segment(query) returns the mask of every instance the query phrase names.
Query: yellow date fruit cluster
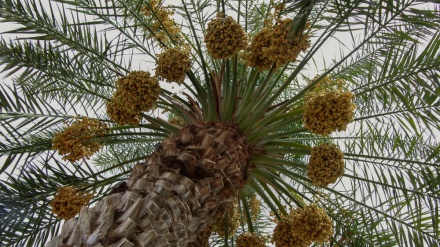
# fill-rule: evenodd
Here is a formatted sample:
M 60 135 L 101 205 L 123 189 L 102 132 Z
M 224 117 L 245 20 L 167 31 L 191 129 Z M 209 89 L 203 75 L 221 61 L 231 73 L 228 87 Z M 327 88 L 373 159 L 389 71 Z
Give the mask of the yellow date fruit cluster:
M 266 240 L 264 237 L 258 236 L 254 234 L 248 233 L 244 233 L 240 235 L 239 235 L 236 240 L 236 247 L 263 247 L 267 246 L 265 244 Z
M 90 119 L 86 117 L 82 117 L 82 119 L 76 119 L 71 125 L 67 126 L 60 132 L 55 135 L 52 141 L 52 149 L 58 151 L 58 154 L 63 156 L 62 159 L 74 162 L 80 159 L 84 158 L 88 158 L 96 152 L 101 148 L 101 144 L 94 137 L 102 136 L 108 132 L 107 126 L 103 123 L 97 120 Z
M 67 220 L 72 218 L 79 213 L 82 207 L 87 205 L 92 197 L 92 193 L 87 193 L 79 191 L 74 186 L 70 186 L 59 187 L 57 193 L 54 198 L 50 203 L 50 205 L 52 208 L 52 212 L 57 215 L 58 218 Z
M 239 51 L 245 49 L 247 42 L 247 36 L 244 30 L 240 24 L 235 21 L 232 17 L 228 16 L 229 17 L 218 17 L 210 21 L 208 25 L 204 39 L 206 46 L 208 52 L 211 57 L 217 59 L 226 59 L 234 55 Z
M 267 58 L 264 51 L 269 47 L 273 38 L 273 28 L 272 26 L 266 27 L 256 34 L 252 40 L 251 44 L 247 47 L 243 55 L 244 62 L 249 66 L 256 68 L 261 71 L 265 70 L 270 69 L 273 64 L 273 60 Z
M 198 239 L 200 246 L 201 247 L 210 247 L 209 240 L 210 237 L 213 231 L 215 226 L 213 225 L 208 225 L 203 231 L 198 234 Z
M 328 241 L 334 232 L 331 220 L 326 211 L 315 204 L 311 204 L 309 205 L 295 210 L 291 210 L 288 216 L 278 222 L 274 230 L 273 241 L 276 247 L 289 247 L 293 246 L 306 247 L 315 242 L 319 243 L 323 243 Z
M 227 222 L 228 232 L 230 236 L 234 234 L 237 229 L 240 225 L 240 215 L 238 209 L 238 205 L 235 205 L 229 209 L 228 212 L 228 217 L 223 217 L 223 219 L 217 222 L 214 226 L 214 231 L 218 234 L 220 238 L 222 238 L 226 235 L 225 229 L 225 225 Z
M 303 122 L 305 127 L 315 134 L 323 136 L 327 136 L 334 131 L 344 131 L 349 123 L 352 121 L 354 115 L 355 105 L 352 101 L 354 97 L 354 94 L 350 92 L 331 91 L 329 92 L 312 92 L 308 94 L 305 99 L 304 115 Z
M 245 63 L 252 67 L 256 68 L 261 71 L 269 69 L 274 65 L 276 69 L 290 62 L 295 61 L 301 51 L 305 51 L 310 45 L 309 35 L 304 31 L 298 35 L 294 35 L 291 31 L 292 19 L 286 18 L 286 19 L 277 21 L 276 25 L 268 25 L 255 35 L 250 45 L 246 49 L 244 55 Z
M 168 48 L 162 53 L 157 55 L 157 58 L 155 72 L 156 76 L 161 80 L 165 80 L 168 82 L 175 82 L 179 84 L 183 83 L 187 72 L 191 69 L 191 61 L 190 57 L 191 55 L 189 47 L 181 47 L 177 46 L 179 47 Z
M 341 150 L 334 145 L 330 144 L 322 144 L 312 148 L 310 160 L 307 166 L 307 175 L 314 185 L 317 186 L 325 187 L 332 183 L 336 182 L 336 180 L 344 174 L 344 163 L 343 158 L 344 156 Z
M 171 118 L 170 118 L 168 122 L 172 124 L 177 125 L 183 127 L 185 127 L 187 125 L 186 121 L 181 117 L 176 115 Z
M 116 86 L 116 90 L 111 98 L 107 103 L 107 113 L 110 118 L 119 125 L 124 125 L 129 124 L 138 125 L 141 119 L 140 114 L 153 108 L 156 101 L 159 97 L 160 87 L 157 79 L 151 76 L 149 72 L 139 71 L 132 71 L 126 77 L 120 78 L 115 82 Z
M 293 226 L 292 228 L 293 223 L 289 220 L 285 219 L 278 222 L 274 230 L 273 235 L 272 242 L 275 243 L 275 247 L 293 247 L 291 246 L 300 247 L 306 247 L 310 245 L 310 244 L 311 243 L 302 241 L 301 237 L 297 233 L 293 231 Z
M 261 208 L 260 202 L 257 198 L 255 193 L 251 195 L 249 202 L 250 207 L 251 211 L 252 220 L 256 221 L 257 219 L 258 214 L 260 211 L 260 206 Z
M 156 38 L 158 41 L 166 43 L 170 41 L 170 37 L 175 41 L 179 41 L 181 37 L 180 36 L 181 29 L 180 28 L 171 17 L 175 13 L 171 9 L 160 6 L 157 0 L 150 0 L 149 3 L 150 6 L 147 5 L 143 6 L 142 10 L 145 16 L 151 19 L 150 32 L 147 38 Z

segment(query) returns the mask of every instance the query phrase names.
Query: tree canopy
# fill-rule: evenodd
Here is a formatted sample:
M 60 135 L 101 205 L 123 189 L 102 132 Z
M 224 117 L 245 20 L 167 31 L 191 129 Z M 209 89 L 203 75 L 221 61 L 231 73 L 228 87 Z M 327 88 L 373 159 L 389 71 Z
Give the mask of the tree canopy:
M 435 246 L 439 244 L 440 162 L 439 130 L 440 104 L 440 6 L 434 1 L 335 0 L 231 1 L 186 0 L 167 2 L 152 0 L 0 0 L 0 20 L 7 30 L 0 41 L 0 64 L 4 81 L 0 85 L 0 239 L 3 246 L 42 246 L 59 233 L 64 222 L 56 212 L 56 195 L 60 188 L 78 188 L 78 193 L 91 197 L 90 206 L 118 190 L 118 186 L 129 177 L 134 165 L 145 160 L 167 140 L 198 123 L 219 123 L 237 128 L 249 147 L 249 164 L 245 172 L 245 184 L 236 196 L 235 206 L 225 214 L 210 239 L 211 246 L 246 246 L 244 240 L 235 241 L 243 233 L 255 233 L 269 245 L 279 231 L 270 239 L 278 223 L 292 216 L 299 221 L 305 211 L 329 216 L 332 233 L 327 246 Z M 74 143 L 69 137 L 80 136 Z M 81 147 L 79 153 L 74 153 L 75 147 Z

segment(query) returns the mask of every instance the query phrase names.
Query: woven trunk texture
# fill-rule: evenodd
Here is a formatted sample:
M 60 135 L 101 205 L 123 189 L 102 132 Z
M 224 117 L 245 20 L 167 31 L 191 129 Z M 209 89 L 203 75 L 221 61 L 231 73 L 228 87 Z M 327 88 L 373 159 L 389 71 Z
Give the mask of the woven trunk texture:
M 199 246 L 197 237 L 207 226 L 221 219 L 225 211 L 232 206 L 238 192 L 244 185 L 246 181 L 246 172 L 249 160 L 248 148 L 245 140 L 240 134 L 236 127 L 217 123 L 203 123 L 205 124 L 187 126 L 177 135 L 166 139 L 148 159 L 145 163 L 140 163 L 135 166 L 128 180 L 123 185 L 114 189 L 115 193 L 107 196 L 91 208 L 83 207 L 78 218 L 71 219 L 64 224 L 60 234 L 47 243 L 47 247 L 68 246 L 108 246 L 112 247 L 149 246 Z

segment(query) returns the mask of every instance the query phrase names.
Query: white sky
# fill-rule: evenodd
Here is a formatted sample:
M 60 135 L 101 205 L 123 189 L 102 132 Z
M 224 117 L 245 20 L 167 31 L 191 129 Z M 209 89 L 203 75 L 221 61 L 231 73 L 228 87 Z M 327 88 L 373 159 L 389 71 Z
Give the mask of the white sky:
M 340 45 L 340 43 L 333 39 L 328 42 L 326 47 L 330 47 L 330 49 L 321 49 L 319 53 L 314 57 L 323 59 L 316 59 L 316 68 L 310 67 L 308 68 L 310 69 L 308 73 L 310 79 L 318 73 L 318 70 L 321 70 L 325 68 L 325 65 L 330 66 L 332 59 L 340 57 L 340 50 L 343 49 Z M 140 69 L 149 71 L 154 73 L 153 68 L 151 63 L 147 63 L 143 60 L 144 58 L 138 56 L 133 62 L 133 69 L 139 70 Z M 174 86 L 174 89 L 170 84 L 163 82 L 161 86 L 176 92 L 182 89 L 184 87 Z M 0 23 L 0 32 L 10 29 L 15 27 L 9 23 Z M 339 38 L 347 39 L 347 43 L 351 45 L 352 41 L 351 37 L 347 32 L 346 37 L 337 36 Z M 1 77 L 0 81 L 3 84 L 7 84 L 11 83 L 11 79 Z M 5 34 L 1 34 L 2 38 L 6 39 L 15 37 L 15 35 Z M 0 156 L 0 164 L 3 164 L 5 158 Z M 0 178 L 3 179 L 5 175 L 1 173 Z M 438 141 L 440 137 L 439 133 L 437 140 Z M 0 70 L 2 69 L 0 66 Z

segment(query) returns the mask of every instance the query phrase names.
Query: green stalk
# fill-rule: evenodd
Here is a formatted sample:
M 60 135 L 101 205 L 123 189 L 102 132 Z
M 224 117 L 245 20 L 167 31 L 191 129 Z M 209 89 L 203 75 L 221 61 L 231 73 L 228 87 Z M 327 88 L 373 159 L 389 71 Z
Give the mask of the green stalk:
M 292 123 L 293 123 L 302 119 L 302 116 L 298 116 L 294 118 L 288 118 L 278 122 L 277 124 L 272 124 L 272 125 L 255 128 L 252 130 L 256 132 L 254 132 L 249 135 L 249 142 L 251 143 L 255 143 L 262 139 L 265 139 L 262 137 L 267 136 L 271 133 L 274 133 L 283 127 L 287 126 Z
M 222 12 L 225 16 L 226 12 L 225 5 L 225 1 L 223 0 L 221 0 L 222 8 Z
M 170 92 L 165 89 L 161 88 L 160 95 L 167 96 L 165 97 L 170 97 L 175 100 L 189 108 L 192 105 L 188 102 L 189 101 L 182 98 L 175 93 Z M 190 92 L 194 95 L 195 92 L 193 91 Z
M 287 118 L 268 126 L 266 126 L 263 128 L 257 128 L 251 129 L 255 132 L 249 134 L 246 139 L 247 139 L 248 144 L 252 145 L 253 144 L 260 140 L 265 136 L 266 136 L 271 133 L 275 132 L 281 128 L 286 126 L 290 124 L 295 121 L 297 120 L 293 119 Z
M 243 232 L 245 232 L 243 216 L 243 211 L 240 201 L 238 202 L 238 206 L 240 217 L 240 223 L 242 231 Z M 241 194 L 243 190 L 240 190 L 240 196 Z
M 237 91 L 237 96 L 242 96 L 243 92 L 245 89 L 246 84 L 243 82 L 246 82 L 247 74 L 248 67 L 246 65 L 242 64 L 241 63 L 241 68 L 240 83 L 237 88 L 238 92 Z
M 244 214 L 245 214 L 249 231 L 249 232 L 253 233 L 254 231 L 253 223 L 251 218 L 249 205 L 248 205 L 246 197 L 242 189 L 240 192 L 240 197 L 243 203 L 244 210 Z
M 249 98 L 249 102 L 243 104 L 247 107 L 242 111 L 245 113 L 253 112 L 250 118 L 248 114 L 244 122 L 239 122 L 241 128 L 245 133 L 257 119 L 261 117 L 261 114 L 267 109 L 260 108 L 260 104 L 265 101 L 267 94 L 264 89 L 272 77 L 275 72 L 274 65 L 266 76 L 264 81 L 258 86 L 257 92 L 253 93 L 255 86 L 254 86 L 245 89 L 250 92 L 251 98 Z
M 229 103 L 227 99 L 231 98 L 230 97 L 230 64 L 229 59 L 223 59 L 222 64 L 222 68 L 224 68 L 223 73 L 221 77 L 221 86 L 222 93 L 219 100 L 221 101 L 220 106 L 221 104 L 220 112 L 221 116 L 220 117 L 222 122 L 226 122 L 225 115 L 227 110 L 225 106 Z
M 247 34 L 248 32 L 248 1 L 250 0 L 244 0 L 246 1 L 245 6 L 246 9 L 245 14 L 245 25 L 244 29 Z
M 163 129 L 152 124 L 140 124 L 136 126 L 132 125 L 116 126 L 109 128 L 110 131 L 124 130 L 127 129 L 142 128 L 146 128 L 162 132 L 166 133 L 170 133 L 165 129 Z
M 241 82 L 244 88 L 244 93 L 245 93 L 240 103 L 236 112 L 237 124 L 238 122 L 239 126 L 243 119 L 249 116 L 249 115 L 248 113 L 247 115 L 245 110 L 252 99 L 252 90 L 249 89 L 255 88 L 260 74 L 257 69 L 253 68 L 252 69 L 248 80 L 245 79 L 245 82 Z
M 311 151 L 307 149 L 291 149 L 287 148 L 269 147 L 265 147 L 264 150 L 266 154 L 297 154 L 306 155 L 310 155 Z
M 197 93 L 194 92 L 194 91 L 188 84 L 184 83 L 185 88 L 189 90 L 191 93 L 191 94 L 195 96 L 200 103 L 202 107 L 202 109 L 207 109 L 208 102 L 207 102 L 206 98 L 206 94 L 205 90 L 201 84 L 199 82 L 192 71 L 191 70 L 187 72 L 187 75 L 195 89 Z
M 294 140 L 285 140 L 287 141 L 282 140 L 270 142 L 266 143 L 265 146 L 279 146 L 290 147 L 307 150 L 311 150 L 312 148 L 312 147 L 302 144 L 293 142 L 293 141 L 297 141 L 296 137 Z
M 177 134 L 179 131 L 179 129 L 173 126 L 167 122 L 163 120 L 152 117 L 147 115 L 143 113 L 140 115 L 149 121 L 154 124 L 156 124 L 162 127 L 168 131 L 169 131 L 170 134 Z
M 283 137 L 287 137 L 290 135 L 297 134 L 302 132 L 306 132 L 309 131 L 305 128 L 302 128 L 294 130 L 284 132 L 276 133 L 269 135 L 262 139 L 257 143 L 261 145 L 268 143 L 268 142 L 276 140 Z
M 188 20 L 190 24 L 190 27 L 195 39 L 197 47 L 197 52 L 202 62 L 202 69 L 204 73 L 206 83 L 207 93 L 207 99 L 208 101 L 207 108 L 203 108 L 203 111 L 205 115 L 206 120 L 209 121 L 215 121 L 217 118 L 215 103 L 213 99 L 213 92 L 211 86 L 210 79 L 208 73 L 206 69 L 204 56 L 203 55 L 201 46 L 199 41 L 197 38 L 197 34 L 193 24 L 192 23 L 189 12 L 184 1 L 182 0 L 182 4 L 184 8 L 185 12 L 188 17 Z
M 289 118 L 293 118 L 297 119 L 299 116 L 299 119 L 302 119 L 303 116 L 301 115 L 304 113 L 304 109 L 303 107 L 299 107 L 295 109 L 283 114 L 281 114 L 277 116 L 272 119 L 273 122 L 278 121 L 282 119 Z M 262 123 L 257 123 L 255 126 L 256 128 L 261 127 Z
M 197 123 L 197 121 L 196 117 L 191 111 L 187 109 L 183 106 L 178 103 L 180 102 L 175 102 L 173 98 L 169 97 L 164 97 L 167 98 L 170 103 L 166 103 L 166 101 L 160 104 L 170 106 L 170 111 L 182 117 L 186 120 L 187 123 Z
M 284 205 L 281 204 L 281 203 L 270 188 L 269 189 L 268 184 L 271 185 L 272 188 L 276 189 L 277 186 L 274 184 L 274 180 L 269 178 L 272 176 L 267 176 L 267 172 L 266 174 L 263 174 L 261 170 L 254 170 L 253 174 L 257 179 L 260 178 L 259 183 L 261 186 L 271 198 L 272 200 L 277 206 L 279 210 L 283 215 L 287 215 L 287 211 L 285 209 Z M 265 180 L 266 181 L 271 181 L 267 183 L 261 182 Z M 264 178 L 264 180 L 261 179 Z
M 168 135 L 162 133 L 150 132 L 122 132 L 124 133 L 119 133 L 107 134 L 96 138 L 101 138 L 117 136 L 137 136 L 135 135 L 141 136 L 145 136 L 143 135 L 149 136 L 153 136 L 168 137 Z
M 253 188 L 255 191 L 264 201 L 270 208 L 277 218 L 280 219 L 281 217 L 278 212 L 279 211 L 273 203 L 271 199 L 267 196 L 266 192 L 263 191 L 262 188 L 261 188 L 264 183 L 262 183 L 258 184 L 255 180 L 255 178 L 252 178 L 252 177 L 248 179 L 247 182 L 251 188 Z M 269 193 L 268 191 L 267 193 Z
M 188 89 L 191 93 L 191 94 L 195 96 L 202 106 L 202 109 L 207 109 L 206 93 L 204 88 L 203 87 L 199 82 L 193 72 L 191 70 L 186 73 L 188 77 L 192 83 L 197 92 L 196 94 L 193 89 L 185 82 L 183 84 L 187 90 Z M 195 50 L 199 55 L 198 50 L 196 46 L 194 46 L 194 45 L 186 35 L 184 35 L 184 37 L 189 45 L 191 46 L 193 50 Z M 203 68 L 204 68 L 204 65 L 199 62 L 199 60 L 196 60 L 197 64 L 201 65 L 199 66 Z M 204 62 L 204 60 L 201 61 Z
M 228 95 L 225 96 L 225 100 L 224 109 L 225 111 L 222 117 L 224 122 L 230 122 L 235 108 L 235 101 L 237 96 L 237 88 L 238 84 L 237 79 L 237 55 L 235 55 L 233 61 L 233 74 L 231 84 L 232 84 L 228 91 Z M 229 79 L 227 80 L 228 84 L 230 80 L 230 76 L 228 71 L 227 76 Z
M 161 142 L 165 139 L 163 138 L 146 138 L 148 139 L 141 138 L 143 139 L 140 138 L 136 139 L 125 139 L 119 140 L 119 139 L 108 141 L 107 139 L 106 144 L 106 145 L 111 144 L 115 144 L 130 143 L 128 144 L 135 143 L 140 143 L 157 142 Z M 165 138 L 168 136 L 164 136 Z
M 259 155 L 252 157 L 250 160 L 251 163 L 258 164 L 262 164 L 269 165 L 269 167 L 282 165 L 285 166 L 293 167 L 301 169 L 305 169 L 305 165 L 303 164 L 292 161 L 290 161 L 282 159 L 275 158 L 263 155 Z
M 303 117 L 302 115 L 304 111 L 304 109 L 301 105 L 301 107 L 297 107 L 296 109 L 291 111 L 287 113 L 280 114 L 280 113 L 269 112 L 268 114 L 255 122 L 254 123 L 250 122 L 252 130 L 253 129 L 258 129 L 262 128 L 268 124 L 272 122 L 274 122 L 284 118 L 291 117 L 292 117 L 292 122 L 301 120 Z M 285 103 L 282 103 L 278 108 L 279 107 Z
M 282 174 L 293 180 L 297 183 L 301 185 L 311 193 L 316 195 L 317 191 L 313 187 L 309 186 L 310 180 L 307 178 L 298 174 L 287 169 L 283 166 L 270 166 L 262 164 L 257 166 L 258 168 L 261 167 L 265 168 L 270 170 L 277 171 Z M 311 199 L 307 197 L 305 193 L 301 193 L 290 185 L 290 183 L 285 181 L 280 177 L 275 179 L 281 181 L 284 185 L 285 186 L 302 196 L 302 198 L 312 203 Z M 305 204 L 301 201 L 300 201 L 295 197 L 293 197 L 295 202 L 297 202 L 298 205 L 302 207 Z M 304 181 L 309 181 L 306 183 L 302 181 Z
M 273 85 L 275 83 L 268 83 L 270 82 L 273 75 L 275 74 L 276 70 L 275 66 L 274 64 L 268 72 L 264 80 L 258 87 L 257 91 L 255 93 L 253 89 L 254 88 L 249 88 L 249 90 L 252 90 L 253 94 L 252 100 L 254 101 L 252 102 L 259 102 L 261 101 L 256 99 L 260 98 L 264 98 L 262 99 L 266 98 L 264 97 L 267 93 L 268 92 L 267 87 L 272 87 L 269 85 Z M 257 109 L 260 108 L 256 106 L 259 104 L 252 104 L 250 105 Z
M 282 178 L 279 176 L 265 169 L 258 170 L 261 171 L 261 176 L 273 178 L 270 180 L 272 181 L 271 185 L 276 191 L 281 192 L 280 195 L 287 195 L 288 198 L 293 201 L 298 205 L 302 207 L 303 206 L 304 206 L 303 202 L 298 200 L 294 195 L 292 195 L 291 191 L 294 191 L 295 193 L 299 193 L 292 185 L 291 187 L 291 183 L 287 182 Z M 287 200 L 284 199 L 286 202 L 287 204 Z

